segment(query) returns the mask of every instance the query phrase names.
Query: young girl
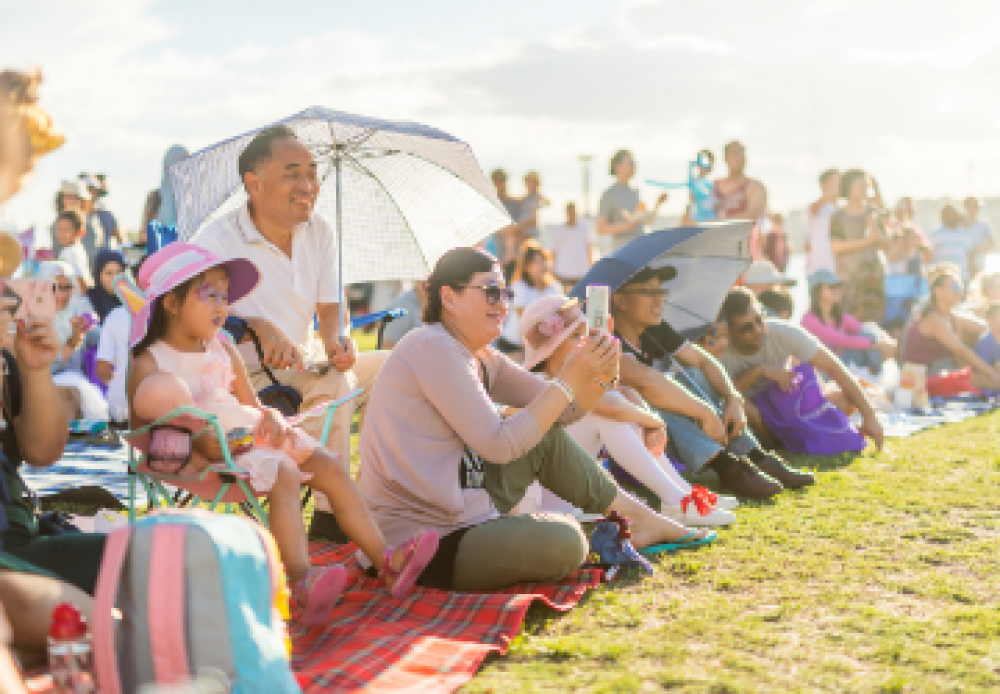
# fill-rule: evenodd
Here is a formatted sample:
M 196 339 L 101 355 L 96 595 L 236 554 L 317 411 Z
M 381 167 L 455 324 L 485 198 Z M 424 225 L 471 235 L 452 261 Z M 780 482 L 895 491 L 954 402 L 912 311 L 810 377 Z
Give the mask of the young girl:
M 299 498 L 302 481 L 327 495 L 342 526 L 378 570 L 394 596 L 409 590 L 436 551 L 438 538 L 433 531 L 424 532 L 399 547 L 389 549 L 348 473 L 325 448 L 303 431 L 288 425 L 278 411 L 262 407 L 251 387 L 243 362 L 232 345 L 218 338 L 230 304 L 244 298 L 256 287 L 259 277 L 258 269 L 245 258 L 226 261 L 195 245 L 176 242 L 150 256 L 139 271 L 138 284 L 145 296 L 129 307 L 133 317 L 129 340 L 134 353 L 128 386 L 133 426 L 148 424 L 180 406 L 195 406 L 218 416 L 227 432 L 242 428 L 253 430 L 253 450 L 235 452 L 235 463 L 250 473 L 250 487 L 270 500 L 269 523 L 289 576 L 293 597 L 304 609 L 304 620 L 309 624 L 321 623 L 345 586 L 347 573 L 343 567 L 311 568 Z M 178 474 L 195 473 L 224 458 L 216 436 L 204 435 L 193 438 L 189 462 Z M 169 436 L 165 435 L 168 447 L 158 453 L 171 454 Z M 149 447 L 157 454 L 155 434 Z
M 623 468 L 660 497 L 660 514 L 689 526 L 718 526 L 731 524 L 736 519 L 730 509 L 737 507 L 739 501 L 730 497 L 715 497 L 702 487 L 694 488 L 680 476 L 664 453 L 667 441 L 663 422 L 644 406 L 640 396 L 630 389 L 619 387 L 607 391 L 591 412 L 564 428 L 584 450 L 596 457 L 604 450 Z M 539 299 L 526 309 L 522 318 L 521 328 L 525 347 L 524 367 L 552 377 L 559 373 L 567 358 L 586 332 L 586 319 L 575 301 L 559 296 Z
M 560 296 L 564 293 L 562 286 L 552 272 L 552 254 L 535 240 L 528 240 L 521 247 L 519 258 L 511 279 L 511 288 L 513 292 L 513 299 L 504 329 L 503 335 L 497 342 L 497 348 L 506 353 L 518 352 L 522 347 L 518 325 L 520 318 L 526 307 L 539 298 L 547 296 Z

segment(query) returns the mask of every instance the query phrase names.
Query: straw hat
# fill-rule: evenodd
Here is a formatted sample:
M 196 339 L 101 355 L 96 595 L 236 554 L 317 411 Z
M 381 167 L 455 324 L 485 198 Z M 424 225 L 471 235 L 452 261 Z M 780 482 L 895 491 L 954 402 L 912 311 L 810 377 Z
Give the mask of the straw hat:
M 586 319 L 578 302 L 563 296 L 551 296 L 538 299 L 528 306 L 523 313 L 520 320 L 520 331 L 525 350 L 523 367 L 529 370 L 548 359 L 559 346 Z
M 23 258 L 23 251 L 20 243 L 13 235 L 5 232 L 0 232 L 0 278 L 6 279 L 11 277 L 18 268 Z

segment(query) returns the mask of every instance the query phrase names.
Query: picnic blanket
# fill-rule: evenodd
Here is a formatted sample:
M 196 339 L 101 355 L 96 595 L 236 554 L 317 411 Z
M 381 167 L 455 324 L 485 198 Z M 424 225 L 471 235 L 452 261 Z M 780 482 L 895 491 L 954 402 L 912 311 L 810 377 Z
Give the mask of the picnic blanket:
M 20 472 L 28 487 L 41 498 L 61 491 L 87 486 L 103 487 L 124 503 L 128 503 L 128 479 L 127 470 L 128 450 L 126 444 L 107 445 L 75 440 L 69 440 L 60 461 L 49 467 L 39 468 L 23 465 Z M 141 484 L 136 484 L 138 503 L 146 504 L 146 496 Z
M 471 679 L 488 653 L 505 651 L 519 630 L 530 605 L 537 600 L 563 612 L 575 606 L 584 594 L 602 582 L 601 569 L 580 569 L 559 584 L 521 584 L 499 593 L 474 594 L 416 588 L 405 596 L 393 599 L 379 581 L 364 574 L 355 557 L 357 547 L 352 544 L 310 543 L 313 565 L 343 564 L 352 570 L 352 580 L 327 625 L 309 629 L 293 616 L 289 629 L 293 644 L 293 667 L 304 692 L 356 691 L 427 692 L 453 691 Z M 37 670 L 28 677 L 29 691 L 40 694 L 52 692 L 50 676 Z
M 291 631 L 294 649 L 293 665 L 305 692 L 348 691 L 452 691 L 471 679 L 485 657 L 492 652 L 503 653 L 517 633 L 532 602 L 538 600 L 562 612 L 575 606 L 584 594 L 601 583 L 602 571 L 582 568 L 558 584 L 521 584 L 499 593 L 475 594 L 417 588 L 402 598 L 392 599 L 377 580 L 364 575 L 354 557 L 355 545 L 310 544 L 314 565 L 341 563 L 353 569 L 351 583 L 328 625 L 310 629 L 293 619 Z

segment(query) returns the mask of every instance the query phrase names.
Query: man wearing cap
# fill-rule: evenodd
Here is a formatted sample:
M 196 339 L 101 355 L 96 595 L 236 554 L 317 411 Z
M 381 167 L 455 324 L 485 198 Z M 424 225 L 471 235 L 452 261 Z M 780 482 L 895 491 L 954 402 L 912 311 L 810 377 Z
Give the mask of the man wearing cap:
M 93 261 L 99 251 L 108 247 L 111 238 L 116 239 L 118 245 L 123 244 L 117 220 L 114 214 L 107 209 L 104 200 L 108 193 L 106 179 L 103 174 L 81 174 L 80 178 L 86 186 L 91 200 L 87 222 L 87 232 L 82 241 L 89 259 Z
M 735 288 L 729 292 L 720 310 L 720 317 L 727 322 L 730 342 L 719 358 L 739 391 L 749 396 L 759 393 L 771 382 L 777 382 L 784 390 L 790 387 L 795 374 L 789 367 L 790 358 L 794 357 L 799 363 L 809 363 L 837 383 L 848 403 L 856 407 L 863 417 L 860 433 L 869 436 L 880 449 L 883 443 L 883 430 L 872 405 L 855 379 L 838 358 L 827 349 L 817 338 L 801 327 L 781 320 L 764 318 L 753 294 L 745 288 Z M 762 424 L 757 416 L 755 426 Z
M 787 468 L 779 457 L 763 450 L 747 431 L 742 397 L 716 360 L 700 347 L 687 341 L 661 319 L 666 290 L 661 284 L 677 276 L 673 267 L 658 269 L 647 268 L 635 275 L 612 295 L 611 308 L 617 334 L 622 344 L 621 379 L 623 384 L 637 390 L 650 405 L 660 411 L 669 431 L 671 453 L 695 475 L 707 466 L 716 472 L 723 487 L 739 496 L 751 498 L 767 498 L 786 488 L 802 487 L 813 482 L 813 476 Z M 685 368 L 676 380 L 662 371 Z
M 253 387 L 258 390 L 270 384 L 251 343 L 250 330 L 258 337 L 266 365 L 272 368 L 279 381 L 298 390 L 303 398 L 300 409 L 303 413 L 361 387 L 365 395 L 336 411 L 328 445 L 347 467 L 350 459 L 350 430 L 355 406 L 364 403 L 388 352 L 359 353 L 351 337 L 342 337 L 340 295 L 337 273 L 337 238 L 329 223 L 313 210 L 320 188 L 316 163 L 311 153 L 287 126 L 275 126 L 258 132 L 239 156 L 239 172 L 248 196 L 247 203 L 211 223 L 192 240 L 223 258 L 248 258 L 260 269 L 261 281 L 258 290 L 232 307 L 233 318 L 226 324 L 246 362 Z M 318 336 L 330 366 L 306 368 L 306 356 L 314 314 L 318 317 Z M 317 509 L 309 535 L 313 538 L 335 532 L 327 500 L 317 494 Z M 308 432 L 319 439 L 324 418 L 312 416 L 301 425 Z

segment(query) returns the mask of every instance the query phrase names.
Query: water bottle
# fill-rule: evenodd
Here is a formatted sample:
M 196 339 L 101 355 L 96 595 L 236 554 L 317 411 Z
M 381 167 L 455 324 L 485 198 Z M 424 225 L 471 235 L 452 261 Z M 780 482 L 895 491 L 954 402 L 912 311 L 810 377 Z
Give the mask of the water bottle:
M 93 663 L 90 635 L 85 621 L 77 608 L 72 603 L 60 603 L 53 610 L 48 640 L 48 661 L 53 683 L 52 691 L 56 694 L 93 694 L 97 691 L 94 684 Z

